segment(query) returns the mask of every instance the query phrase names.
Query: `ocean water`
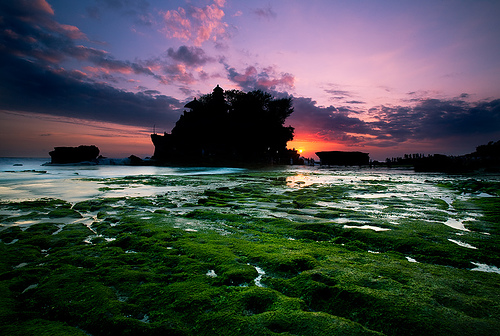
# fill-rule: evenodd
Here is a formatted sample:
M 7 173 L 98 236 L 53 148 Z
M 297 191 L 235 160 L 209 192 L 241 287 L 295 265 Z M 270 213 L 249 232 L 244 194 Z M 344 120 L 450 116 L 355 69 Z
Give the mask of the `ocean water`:
M 169 190 L 168 188 L 148 185 L 132 185 L 119 191 L 102 193 L 99 189 L 103 187 L 102 179 L 118 178 L 129 176 L 178 176 L 208 178 L 252 171 L 241 168 L 205 167 L 168 167 L 146 166 L 106 165 L 45 165 L 51 160 L 47 158 L 0 158 L 0 200 L 23 200 L 41 198 L 57 198 L 72 202 L 76 202 L 94 197 L 137 196 L 148 196 L 158 194 Z M 454 200 L 467 196 L 457 194 L 447 189 L 436 187 L 438 182 L 469 179 L 471 176 L 450 175 L 439 173 L 416 173 L 411 169 L 363 168 L 346 168 L 338 167 L 334 168 L 301 166 L 280 166 L 259 170 L 264 175 L 282 173 L 286 178 L 286 186 L 293 189 L 316 185 L 337 185 L 348 186 L 350 190 L 349 195 L 342 203 L 345 208 L 356 210 L 370 206 L 373 212 L 381 211 L 378 201 L 393 197 L 408 201 L 419 199 L 440 198 L 450 205 Z M 475 176 L 476 179 L 500 181 L 500 176 L 496 175 Z M 384 191 L 370 188 L 374 183 L 389 186 Z M 245 183 L 244 177 L 235 183 Z M 327 208 L 330 204 L 321 204 Z M 455 222 L 449 224 L 461 226 Z
M 104 186 L 96 181 L 89 181 L 85 179 L 101 179 L 143 175 L 150 176 L 187 176 L 222 175 L 240 172 L 245 170 L 238 168 L 204 167 L 167 167 L 145 166 L 107 165 L 49 165 L 50 158 L 0 158 L 0 200 L 8 201 L 13 200 L 17 201 L 40 198 L 57 198 L 71 202 L 75 202 L 104 195 L 99 189 Z M 135 187 L 123 192 L 121 196 L 135 195 L 148 195 L 148 189 L 151 194 L 162 192 L 153 187 L 139 189 Z
M 315 203 L 318 208 L 312 210 L 304 209 L 298 214 L 279 209 L 272 203 L 239 200 L 246 208 L 248 214 L 260 217 L 280 217 L 307 222 L 313 220 L 317 211 L 336 211 L 340 209 L 361 214 L 359 218 L 340 217 L 331 219 L 332 223 L 343 224 L 345 229 L 388 231 L 409 221 L 420 220 L 431 225 L 442 224 L 452 229 L 454 233 L 449 241 L 464 249 L 477 249 L 475 245 L 467 243 L 467 236 L 481 234 L 490 235 L 486 232 L 474 233 L 467 229 L 468 224 L 480 221 L 482 214 L 477 210 L 463 211 L 454 207 L 455 201 L 462 201 L 477 197 L 493 197 L 483 192 L 469 194 L 443 187 L 438 183 L 472 179 L 500 182 L 500 175 L 451 175 L 439 173 L 416 173 L 410 169 L 364 168 L 336 168 L 300 166 L 271 167 L 259 170 L 252 170 L 239 168 L 127 166 L 119 165 L 44 165 L 50 159 L 32 158 L 0 158 L 0 201 L 19 201 L 46 198 L 60 199 L 73 203 L 98 197 L 144 197 L 152 199 L 159 195 L 167 195 L 179 205 L 173 212 L 179 215 L 190 210 L 190 204 L 197 204 L 206 189 L 241 186 L 254 183 L 266 183 L 267 192 L 278 194 L 302 188 L 313 190 L 322 186 L 341 186 L 346 192 L 341 199 L 333 198 L 331 202 L 326 198 L 318 199 Z M 94 213 L 76 220 L 90 225 L 96 219 Z M 37 221 L 21 221 L 8 224 L 28 227 Z M 499 271 L 484 264 L 476 270 Z M 62 225 L 74 223 L 75 219 L 60 219 Z M 117 184 L 106 184 L 113 179 L 118 179 Z M 148 183 L 156 179 L 161 179 L 161 183 Z M 189 226 L 186 230 L 198 230 Z

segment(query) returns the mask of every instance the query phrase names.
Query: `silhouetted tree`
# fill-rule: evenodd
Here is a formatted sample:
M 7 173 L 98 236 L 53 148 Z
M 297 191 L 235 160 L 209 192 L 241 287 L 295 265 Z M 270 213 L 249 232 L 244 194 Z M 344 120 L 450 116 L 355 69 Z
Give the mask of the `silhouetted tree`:
M 477 147 L 476 148 L 476 152 L 469 154 L 472 156 L 498 158 L 500 158 L 500 141 L 494 142 L 495 141 L 491 141 L 486 145 L 481 145 Z
M 285 120 L 293 113 L 292 102 L 291 98 L 276 99 L 268 93 L 258 90 L 245 93 L 238 90 L 225 91 L 217 85 L 212 92 L 190 102 L 184 106 L 188 108 L 180 118 L 173 129 L 171 135 L 165 134 L 163 140 L 157 136 L 152 138 L 156 148 L 154 159 L 168 161 L 185 160 L 209 162 L 214 161 L 289 163 L 292 153 L 286 149 L 287 142 L 293 139 L 294 128 L 290 126 L 284 127 Z M 166 144 L 168 139 L 168 150 L 158 151 L 162 141 Z

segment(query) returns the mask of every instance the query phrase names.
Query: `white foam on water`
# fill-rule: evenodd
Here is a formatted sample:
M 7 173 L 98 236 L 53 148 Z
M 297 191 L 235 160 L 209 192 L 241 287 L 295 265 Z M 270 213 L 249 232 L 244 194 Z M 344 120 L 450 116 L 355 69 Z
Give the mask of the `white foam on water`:
M 392 229 L 387 228 L 383 228 L 375 226 L 368 225 L 358 226 L 344 225 L 343 228 L 348 229 L 370 229 L 376 231 L 389 231 Z
M 461 220 L 457 220 L 452 218 L 449 218 L 444 224 L 450 227 L 460 230 L 465 231 L 469 231 L 469 232 L 471 231 L 464 227 L 463 221 L 472 219 L 470 218 L 465 219 Z
M 476 271 L 487 272 L 496 273 L 500 274 L 500 268 L 498 268 L 498 267 L 480 263 L 472 262 L 470 262 L 478 267 L 471 269 L 471 271 Z
M 258 273 L 259 274 L 254 280 L 255 285 L 259 287 L 264 287 L 262 283 L 261 282 L 262 277 L 265 275 L 265 271 L 261 268 L 257 266 L 254 266 Z
M 470 244 L 455 240 L 452 239 L 448 239 L 448 241 L 452 242 L 460 246 L 467 248 L 473 249 L 477 249 L 477 247 L 470 245 Z

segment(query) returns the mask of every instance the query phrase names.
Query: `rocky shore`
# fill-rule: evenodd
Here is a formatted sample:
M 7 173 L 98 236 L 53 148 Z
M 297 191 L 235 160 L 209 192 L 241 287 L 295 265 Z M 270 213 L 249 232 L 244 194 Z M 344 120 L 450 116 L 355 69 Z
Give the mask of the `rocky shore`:
M 53 199 L 0 202 L 0 261 L 0 328 L 9 335 L 31 335 L 43 330 L 53 335 L 291 335 L 496 335 L 500 325 L 500 297 L 498 268 L 500 264 L 499 231 L 500 188 L 497 180 L 414 175 L 357 170 L 336 171 L 317 169 L 299 172 L 276 170 L 234 172 L 228 175 L 186 176 L 147 175 L 86 179 L 80 182 L 100 183 L 102 196 L 76 202 Z M 151 190 L 149 195 L 133 197 L 133 191 L 142 186 Z

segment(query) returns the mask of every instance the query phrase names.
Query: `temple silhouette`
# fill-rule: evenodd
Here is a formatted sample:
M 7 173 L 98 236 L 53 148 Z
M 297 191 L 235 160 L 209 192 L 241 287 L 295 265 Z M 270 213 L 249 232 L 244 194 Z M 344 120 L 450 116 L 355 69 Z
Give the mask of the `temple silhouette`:
M 218 84 L 210 94 L 205 95 L 186 104 L 185 109 L 170 134 L 166 132 L 162 135 L 154 133 L 151 137 L 155 150 L 152 159 L 160 164 L 198 164 L 210 165 L 271 164 L 287 164 L 298 162 L 299 158 L 297 151 L 286 149 L 287 142 L 293 139 L 294 128 L 290 126 L 284 127 L 285 120 L 293 113 L 292 102 L 291 98 L 274 99 L 269 93 L 257 90 L 246 93 L 238 90 L 232 90 L 224 91 Z

